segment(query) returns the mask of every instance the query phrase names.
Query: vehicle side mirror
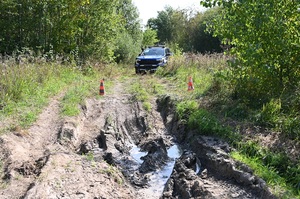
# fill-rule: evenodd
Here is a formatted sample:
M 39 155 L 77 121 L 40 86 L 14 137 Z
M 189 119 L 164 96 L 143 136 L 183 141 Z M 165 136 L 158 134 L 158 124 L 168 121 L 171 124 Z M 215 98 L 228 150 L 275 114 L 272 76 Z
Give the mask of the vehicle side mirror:
M 166 56 L 172 56 L 172 53 L 167 53 Z

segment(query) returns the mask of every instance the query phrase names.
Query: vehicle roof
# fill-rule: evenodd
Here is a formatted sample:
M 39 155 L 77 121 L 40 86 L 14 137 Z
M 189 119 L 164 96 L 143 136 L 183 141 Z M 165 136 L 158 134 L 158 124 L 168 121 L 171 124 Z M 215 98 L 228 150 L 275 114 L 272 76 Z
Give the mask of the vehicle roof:
M 167 48 L 167 47 L 163 45 L 159 45 L 157 46 L 151 46 L 147 48 Z

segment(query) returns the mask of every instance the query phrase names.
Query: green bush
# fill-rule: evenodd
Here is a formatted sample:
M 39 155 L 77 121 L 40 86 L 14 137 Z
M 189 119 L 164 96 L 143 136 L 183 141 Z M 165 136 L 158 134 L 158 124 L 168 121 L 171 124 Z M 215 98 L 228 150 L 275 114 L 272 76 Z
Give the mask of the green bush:
M 134 41 L 134 40 L 128 33 L 124 32 L 122 33 L 120 33 L 116 41 L 116 48 L 114 51 L 115 61 L 118 63 L 130 63 L 134 64 L 134 60 L 135 58 L 141 50 L 140 47 L 141 46 L 140 41 Z
M 188 120 L 188 127 L 193 130 L 195 130 L 202 135 L 209 135 L 214 136 L 212 135 L 219 136 L 225 138 L 233 139 L 232 135 L 232 131 L 227 127 L 222 126 L 221 124 L 216 117 L 206 110 L 202 109 L 200 109 L 192 113 Z
M 180 119 L 186 123 L 189 116 L 190 115 L 197 110 L 199 106 L 197 101 L 193 100 L 186 100 L 188 101 L 183 101 L 176 104 L 176 111 Z
M 244 155 L 249 159 L 255 160 L 256 164 L 262 165 L 259 167 L 265 167 L 266 169 L 274 171 L 274 173 L 282 178 L 282 184 L 287 183 L 291 187 L 292 187 L 295 192 L 299 191 L 300 175 L 300 164 L 296 162 L 291 161 L 286 153 L 280 152 L 272 152 L 267 149 L 260 146 L 257 142 L 250 140 L 246 142 L 239 142 L 236 146 L 239 152 Z M 270 176 L 270 173 L 266 172 L 261 176 L 265 179 L 273 180 L 279 177 L 275 177 Z
M 286 116 L 283 120 L 282 127 L 281 127 L 284 134 L 285 134 L 291 139 L 292 139 L 300 141 L 300 116 Z
M 270 102 L 267 103 L 263 105 L 261 112 L 257 115 L 257 122 L 259 122 L 261 124 L 268 125 L 266 126 L 274 127 L 275 125 L 278 121 L 281 111 L 281 100 L 279 99 L 271 99 Z

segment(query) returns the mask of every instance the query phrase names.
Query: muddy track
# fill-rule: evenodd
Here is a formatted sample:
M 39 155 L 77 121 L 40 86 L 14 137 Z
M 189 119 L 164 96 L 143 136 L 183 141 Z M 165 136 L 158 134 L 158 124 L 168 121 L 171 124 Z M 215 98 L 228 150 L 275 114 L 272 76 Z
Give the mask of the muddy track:
M 0 141 L 0 158 L 3 162 L 1 174 L 2 180 L 0 191 L 0 198 L 103 198 L 139 198 L 143 199 L 172 198 L 275 198 L 269 191 L 264 181 L 254 176 L 251 170 L 246 166 L 231 160 L 227 153 L 232 149 L 225 143 L 214 138 L 197 136 L 192 132 L 187 132 L 175 116 L 173 100 L 168 96 L 163 96 L 152 101 L 152 110 L 148 112 L 144 111 L 140 103 L 132 100 L 132 96 L 124 90 L 131 82 L 123 83 L 116 81 L 112 92 L 99 99 L 95 98 L 87 99 L 85 105 L 81 107 L 82 111 L 78 117 L 63 118 L 59 117 L 59 97 L 53 100 L 40 116 L 37 122 L 27 130 L 22 130 L 1 136 Z M 177 156 L 169 155 L 175 146 Z M 162 173 L 170 169 L 170 174 Z

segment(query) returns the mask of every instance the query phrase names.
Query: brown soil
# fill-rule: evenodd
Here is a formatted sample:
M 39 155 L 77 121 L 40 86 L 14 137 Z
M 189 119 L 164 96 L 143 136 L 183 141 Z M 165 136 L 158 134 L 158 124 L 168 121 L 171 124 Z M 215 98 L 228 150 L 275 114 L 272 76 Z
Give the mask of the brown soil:
M 228 153 L 231 149 L 227 144 L 214 138 L 189 136 L 178 122 L 172 111 L 172 104 L 169 97 L 165 97 L 152 101 L 152 110 L 148 112 L 144 111 L 141 104 L 132 100 L 132 96 L 125 91 L 131 82 L 122 82 L 115 80 L 113 92 L 107 94 L 103 97 L 86 99 L 80 115 L 76 117 L 59 117 L 60 104 L 59 100 L 63 94 L 54 98 L 40 115 L 37 121 L 27 130 L 17 129 L 0 137 L 0 159 L 2 163 L 0 197 L 4 199 L 21 198 L 113 198 L 139 198 L 144 199 L 167 198 L 276 198 L 269 191 L 264 181 L 253 175 L 252 171 L 244 165 L 240 165 L 229 158 Z M 156 191 L 150 187 L 149 182 L 154 172 L 162 169 L 170 159 L 167 154 L 167 150 L 175 144 L 179 144 L 184 151 L 182 156 L 176 160 L 175 167 L 162 192 Z M 146 153 L 141 164 L 136 164 L 129 152 L 134 144 Z M 201 167 L 199 171 L 195 169 L 197 165 Z

